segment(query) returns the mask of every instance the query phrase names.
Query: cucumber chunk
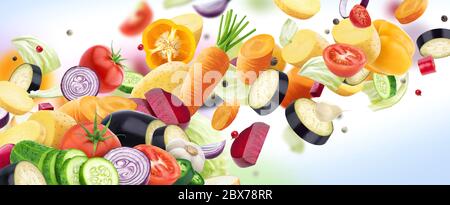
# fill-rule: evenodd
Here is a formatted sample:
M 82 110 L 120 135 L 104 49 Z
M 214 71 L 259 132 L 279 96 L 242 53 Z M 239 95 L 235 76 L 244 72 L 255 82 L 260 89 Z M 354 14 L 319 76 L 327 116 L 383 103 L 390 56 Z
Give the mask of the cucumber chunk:
M 373 79 L 375 87 L 376 90 L 379 96 L 384 99 L 388 99 L 396 95 L 397 89 L 397 85 L 395 76 L 388 76 L 374 73 L 373 75 Z
M 86 157 L 86 154 L 79 150 L 71 149 L 69 150 L 65 150 L 60 152 L 57 157 L 56 164 L 56 175 L 59 183 L 62 184 L 61 178 L 62 170 L 64 165 L 68 160 L 78 156 L 82 157 Z
M 80 185 L 80 169 L 83 164 L 87 161 L 88 161 L 88 158 L 84 156 L 76 156 L 66 161 L 60 171 L 60 175 L 59 176 L 61 185 Z
M 119 90 L 128 94 L 131 94 L 134 88 L 144 77 L 141 75 L 137 73 L 129 71 L 126 71 L 125 74 L 124 80 L 122 84 L 119 88 Z
M 83 185 L 119 185 L 119 176 L 117 171 L 113 164 L 109 161 L 103 158 L 91 158 L 81 166 L 80 173 L 80 183 Z
M 55 170 L 57 155 L 58 157 L 59 151 L 57 150 L 51 150 L 53 151 L 49 152 L 45 158 L 45 160 L 42 171 L 48 185 L 58 185 L 58 183 Z
M 43 171 L 43 168 L 46 157 L 48 153 L 54 150 L 54 149 L 44 146 L 32 141 L 22 141 L 18 143 L 17 143 L 13 149 L 10 158 L 11 164 L 14 164 L 22 161 L 26 161 L 30 162 L 36 166 L 41 171 Z

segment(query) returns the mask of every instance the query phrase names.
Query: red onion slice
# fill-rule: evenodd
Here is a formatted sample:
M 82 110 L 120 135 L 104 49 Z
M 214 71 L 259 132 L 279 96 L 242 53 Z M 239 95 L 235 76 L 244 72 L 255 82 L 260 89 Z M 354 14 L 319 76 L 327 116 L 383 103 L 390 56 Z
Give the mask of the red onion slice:
M 5 110 L 1 108 L 0 109 L 0 129 L 6 126 L 9 122 L 10 117 L 9 113 Z
M 339 10 L 341 17 L 345 19 L 349 17 L 347 10 L 347 8 L 348 0 L 342 0 L 340 1 Z M 369 4 L 369 0 L 362 0 L 360 3 L 360 5 L 366 8 L 367 8 L 368 4 Z
M 65 98 L 70 101 L 86 96 L 97 96 L 99 92 L 100 85 L 99 84 L 99 80 L 95 72 L 88 68 L 76 66 L 69 69 L 64 75 L 61 82 L 61 90 Z
M 112 162 L 114 166 L 117 170 L 119 174 L 120 181 L 120 185 L 143 185 L 147 183 L 149 179 L 151 168 L 151 163 L 144 153 L 132 148 L 122 147 L 110 151 L 104 158 Z
M 204 17 L 208 18 L 212 18 L 220 16 L 226 9 L 230 0 L 214 0 L 214 1 L 193 6 L 197 13 Z
M 203 150 L 206 159 L 214 159 L 221 155 L 225 149 L 226 141 L 222 141 L 222 142 L 212 144 L 204 146 L 201 147 L 201 149 Z

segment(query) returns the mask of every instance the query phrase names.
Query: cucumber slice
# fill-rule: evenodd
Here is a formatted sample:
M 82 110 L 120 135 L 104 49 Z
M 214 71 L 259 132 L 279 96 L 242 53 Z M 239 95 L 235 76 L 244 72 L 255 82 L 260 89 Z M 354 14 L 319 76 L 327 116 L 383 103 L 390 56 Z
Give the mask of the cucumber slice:
M 379 96 L 384 99 L 388 99 L 396 95 L 397 89 L 397 85 L 395 76 L 388 76 L 374 73 L 373 76 L 373 80 L 375 88 Z
M 10 158 L 11 164 L 14 164 L 22 161 L 26 161 L 30 162 L 40 169 L 40 171 L 43 171 L 43 167 L 46 157 L 49 152 L 53 151 L 53 149 L 39 144 L 35 142 L 31 141 L 21 141 L 15 145 L 12 151 Z
M 87 161 L 88 161 L 88 158 L 84 156 L 76 156 L 66 161 L 61 169 L 59 173 L 60 173 L 59 177 L 61 186 L 62 185 L 80 185 L 80 169 L 83 164 Z
M 58 150 L 52 150 L 52 151 L 48 153 L 45 159 L 45 160 L 42 171 L 48 185 L 58 185 L 58 182 L 56 176 L 55 168 L 57 156 L 58 156 L 59 152 Z
M 86 154 L 79 150 L 72 149 L 68 150 L 62 151 L 58 154 L 56 162 L 56 175 L 59 183 L 62 184 L 61 177 L 63 167 L 65 163 L 66 162 L 70 159 L 74 158 L 75 157 L 86 157 Z
M 367 79 L 371 72 L 366 69 L 363 68 L 362 70 L 355 75 L 349 78 L 346 78 L 345 81 L 346 84 L 351 85 L 353 86 L 358 85 L 365 81 Z
M 85 185 L 119 185 L 119 176 L 117 171 L 113 164 L 109 161 L 103 158 L 92 158 L 87 161 L 81 166 L 80 173 L 80 184 Z
M 125 72 L 124 80 L 122 84 L 119 88 L 119 90 L 128 94 L 131 94 L 134 88 L 144 77 L 140 74 L 134 72 L 128 71 Z

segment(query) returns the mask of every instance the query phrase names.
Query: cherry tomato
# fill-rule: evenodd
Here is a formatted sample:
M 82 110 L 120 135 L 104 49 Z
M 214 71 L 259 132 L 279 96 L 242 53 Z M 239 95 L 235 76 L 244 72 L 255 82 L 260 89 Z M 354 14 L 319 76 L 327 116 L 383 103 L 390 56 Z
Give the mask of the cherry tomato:
M 73 149 L 77 149 L 83 151 L 89 158 L 96 157 L 102 157 L 107 154 L 110 150 L 121 147 L 121 144 L 117 136 L 104 126 L 100 124 L 97 125 L 97 131 L 93 123 L 85 123 L 80 125 L 76 125 L 67 131 L 64 135 L 59 148 L 62 150 Z M 102 136 L 100 136 L 100 132 L 104 129 L 107 129 L 106 133 Z M 85 127 L 89 132 L 89 133 L 84 130 Z
M 140 145 L 134 148 L 144 153 L 151 161 L 151 175 L 149 179 L 148 185 L 172 185 L 177 181 L 181 174 L 181 170 L 175 158 L 166 151 L 154 146 L 148 145 Z
M 153 17 L 153 13 L 150 7 L 147 3 L 143 1 L 139 3 L 138 7 L 134 13 L 121 25 L 120 29 L 123 34 L 127 36 L 134 36 L 138 35 L 143 32 L 148 25 L 152 22 Z
M 80 66 L 89 68 L 94 71 L 97 75 L 100 81 L 100 93 L 108 93 L 113 91 L 117 89 L 122 83 L 124 78 L 124 74 L 120 62 L 123 61 L 119 53 L 114 53 L 108 48 L 104 46 L 97 45 L 90 48 L 84 53 L 80 61 Z
M 370 26 L 371 26 L 371 18 L 366 8 L 360 5 L 355 5 L 351 11 L 349 16 L 350 20 L 355 27 L 362 28 L 366 28 Z
M 362 50 L 350 45 L 342 44 L 335 44 L 330 46 L 325 49 L 323 54 L 325 62 L 330 71 L 336 75 L 340 77 L 348 78 L 353 76 L 359 72 L 363 68 L 367 62 L 366 57 Z

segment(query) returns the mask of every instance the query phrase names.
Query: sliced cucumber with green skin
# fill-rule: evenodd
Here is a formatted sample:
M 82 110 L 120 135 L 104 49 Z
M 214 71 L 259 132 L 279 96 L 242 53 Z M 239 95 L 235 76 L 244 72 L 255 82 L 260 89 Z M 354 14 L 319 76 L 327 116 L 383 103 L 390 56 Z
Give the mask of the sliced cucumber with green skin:
M 124 80 L 122 84 L 119 88 L 119 90 L 128 94 L 131 94 L 134 88 L 144 77 L 140 74 L 134 72 L 128 71 L 127 70 L 124 74 Z
M 59 151 L 57 150 L 52 150 L 52 151 L 48 153 L 45 159 L 45 160 L 42 171 L 48 185 L 58 185 L 55 168 L 56 164 L 56 160 L 59 153 Z
M 10 160 L 12 165 L 13 164 L 23 161 L 27 161 L 30 162 L 40 169 L 40 171 L 43 171 L 43 168 L 46 157 L 48 153 L 54 150 L 54 149 L 44 146 L 32 141 L 21 141 L 15 145 L 11 153 Z
M 374 85 L 376 90 L 381 98 L 386 99 L 388 99 L 396 95 L 397 89 L 397 85 L 395 76 L 390 76 L 379 74 L 374 73 L 373 76 Z
M 203 177 L 197 172 L 194 172 L 194 175 L 190 183 L 188 184 L 191 185 L 205 185 L 205 181 Z
M 187 185 L 192 181 L 195 174 L 195 172 L 190 161 L 182 159 L 177 159 L 177 163 L 179 164 L 181 170 L 181 174 L 179 178 L 175 183 L 174 185 Z
M 88 161 L 88 158 L 84 156 L 76 156 L 66 161 L 63 166 L 59 172 L 60 174 L 59 176 L 61 185 L 80 185 L 80 170 L 82 165 L 87 161 Z
M 80 171 L 80 184 L 83 185 L 119 185 L 119 176 L 117 171 L 113 164 L 109 161 L 103 158 L 92 158 L 87 161 L 81 166 Z
M 71 149 L 69 150 L 65 150 L 60 152 L 57 157 L 56 164 L 56 175 L 59 183 L 62 184 L 61 177 L 61 172 L 66 161 L 67 162 L 69 159 L 80 156 L 82 157 L 86 157 L 86 154 L 79 150 Z
M 362 70 L 355 75 L 349 78 L 346 78 L 345 81 L 346 84 L 351 85 L 353 86 L 358 85 L 362 83 L 367 79 L 371 72 L 366 69 L 363 68 Z

